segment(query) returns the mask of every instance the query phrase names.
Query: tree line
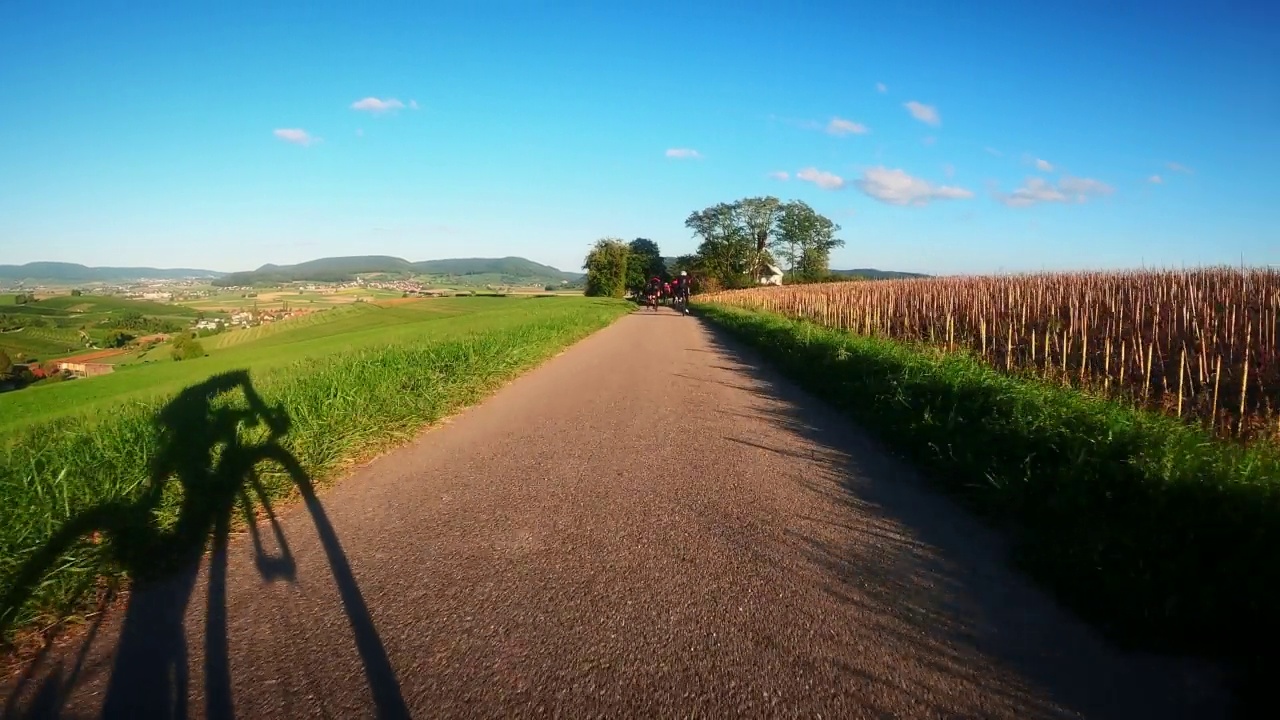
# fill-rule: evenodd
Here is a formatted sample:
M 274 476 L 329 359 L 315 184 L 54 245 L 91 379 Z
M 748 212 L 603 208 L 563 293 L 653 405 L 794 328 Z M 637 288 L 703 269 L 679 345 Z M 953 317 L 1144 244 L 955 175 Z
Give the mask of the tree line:
M 629 243 L 617 238 L 603 238 L 595 243 L 584 261 L 587 295 L 619 297 L 642 291 L 648 278 L 655 276 L 665 280 L 683 270 L 693 276 L 695 290 L 702 291 L 753 286 L 767 274 L 770 265 L 783 269 L 787 283 L 823 281 L 830 278 L 829 255 L 833 249 L 844 246 L 845 242 L 836 236 L 841 227 L 800 200 L 782 201 L 772 196 L 744 198 L 730 203 L 721 203 L 690 213 L 684 224 L 700 242 L 694 254 L 677 257 L 668 265 L 654 241 L 639 237 Z

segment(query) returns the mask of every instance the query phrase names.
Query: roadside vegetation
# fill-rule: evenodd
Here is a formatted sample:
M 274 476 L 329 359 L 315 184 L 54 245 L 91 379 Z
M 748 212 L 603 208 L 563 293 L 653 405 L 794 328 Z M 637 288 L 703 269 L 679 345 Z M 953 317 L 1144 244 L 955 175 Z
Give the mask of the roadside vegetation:
M 1280 544 L 1280 447 L 1266 439 L 1275 417 L 1275 274 L 1210 271 L 1204 274 L 1106 275 L 862 283 L 735 291 L 701 296 L 694 302 L 704 316 L 746 342 L 803 386 L 849 413 L 891 448 L 915 460 L 939 486 L 1012 535 L 1018 563 L 1079 613 L 1122 643 L 1159 651 L 1205 654 L 1238 662 L 1247 674 L 1275 659 L 1280 623 L 1274 607 L 1280 567 L 1271 556 Z
M 39 628 L 73 615 L 105 587 L 114 586 L 140 570 L 140 558 L 158 566 L 165 560 L 129 550 L 131 539 L 168 532 L 180 518 L 202 514 L 187 505 L 206 501 L 184 482 L 183 492 L 164 492 L 146 512 L 110 513 L 115 532 L 105 537 L 92 533 L 54 551 L 37 579 L 23 576 L 23 567 L 45 549 L 67 521 L 105 508 L 138 506 L 142 495 L 163 483 L 151 473 L 167 433 L 190 445 L 209 432 L 204 410 L 175 429 L 171 402 L 185 389 L 233 376 L 250 379 L 262 401 L 290 426 L 280 442 L 310 478 L 324 481 L 355 462 L 409 439 L 428 424 L 479 399 L 513 377 L 627 312 L 625 303 L 579 297 L 546 300 L 481 298 L 455 301 L 454 312 L 434 314 L 401 307 L 369 309 L 370 327 L 306 339 L 279 332 L 254 354 L 251 342 L 218 355 L 155 366 L 169 370 L 162 378 L 147 375 L 146 368 L 65 385 L 110 388 L 106 381 L 136 375 L 138 380 L 96 400 L 96 417 L 80 414 L 9 427 L 0 436 L 0 505 L 7 513 L 0 527 L 0 636 L 9 643 L 19 631 Z M 262 469 L 252 482 L 265 501 L 297 493 L 295 480 L 280 467 Z M 243 443 L 262 439 L 267 429 L 240 427 Z M 216 405 L 242 407 L 249 398 L 236 391 L 234 400 L 219 400 Z M 399 312 L 402 321 L 379 324 L 371 318 Z M 299 328 L 304 334 L 324 325 Z M 426 308 L 441 301 L 417 302 Z

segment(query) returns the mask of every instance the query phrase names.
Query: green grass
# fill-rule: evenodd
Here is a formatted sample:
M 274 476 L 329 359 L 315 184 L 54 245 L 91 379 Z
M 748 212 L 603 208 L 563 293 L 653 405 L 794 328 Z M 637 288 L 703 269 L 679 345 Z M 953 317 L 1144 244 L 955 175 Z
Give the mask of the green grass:
M 863 337 L 780 316 L 705 304 L 699 312 L 754 347 L 802 385 L 846 411 L 894 448 L 926 467 L 938 485 L 1013 534 L 1019 564 L 1074 609 L 1122 643 L 1157 650 L 1206 654 L 1251 662 L 1274 653 L 1280 637 L 1280 565 L 1273 556 L 1280 545 L 1280 451 L 1270 445 L 1248 448 L 1216 441 L 1197 428 L 1041 381 L 1007 377 L 969 356 L 946 354 L 885 339 Z
M 471 315 L 401 325 L 398 334 L 383 334 L 322 355 L 297 352 L 287 364 L 266 370 L 233 364 L 191 372 L 168 397 L 103 406 L 96 422 L 87 417 L 69 417 L 28 426 L 6 437 L 0 447 L 0 503 L 6 518 L 0 525 L 0 638 L 11 639 L 16 631 L 73 615 L 102 584 L 156 573 L 203 547 L 211 532 L 225 532 L 241 489 L 256 490 L 269 499 L 300 493 L 310 501 L 310 483 L 336 476 L 348 463 L 412 438 L 423 426 L 483 397 L 517 374 L 626 313 L 631 308 L 617 301 L 578 298 L 554 300 L 476 300 Z M 251 471 L 256 457 L 241 445 L 263 440 L 266 430 L 239 424 L 225 412 L 246 406 L 254 389 L 274 411 L 256 416 L 288 423 L 280 444 L 298 466 L 286 472 L 279 463 Z M 244 380 L 248 386 L 206 406 L 215 385 Z M 168 474 L 151 472 L 156 462 L 177 470 L 179 483 L 166 482 Z M 104 533 L 99 543 L 85 540 L 94 529 Z
M 451 298 L 416 302 L 384 307 L 364 303 L 325 311 L 328 322 L 303 323 L 290 328 L 290 321 L 265 329 L 236 330 L 201 340 L 209 356 L 180 362 L 169 360 L 168 348 L 161 346 L 141 357 L 136 353 L 117 361 L 117 371 L 109 375 L 29 388 L 0 395 L 0 437 L 25 425 L 69 414 L 103 413 L 103 407 L 122 402 L 136 402 L 173 392 L 219 372 L 241 367 L 261 371 L 288 365 L 302 359 L 318 359 L 336 353 L 380 345 L 519 325 L 531 313 L 546 311 L 535 301 L 494 298 Z M 238 343 L 237 333 L 251 333 L 250 338 Z M 572 306 L 574 298 L 563 299 Z

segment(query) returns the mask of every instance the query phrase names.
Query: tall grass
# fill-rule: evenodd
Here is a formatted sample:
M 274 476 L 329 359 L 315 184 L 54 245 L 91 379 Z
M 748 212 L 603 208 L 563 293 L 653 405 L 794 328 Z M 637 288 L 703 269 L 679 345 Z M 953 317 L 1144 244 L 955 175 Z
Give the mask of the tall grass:
M 1066 273 L 841 283 L 752 289 L 714 294 L 708 301 L 770 311 L 861 334 L 927 342 L 951 350 L 967 350 L 1000 371 L 1033 373 L 1207 425 L 1219 436 L 1280 438 L 1280 270 L 1214 268 L 1188 271 Z
M 628 309 L 624 304 L 607 301 L 576 301 L 568 303 L 547 303 L 515 325 L 482 330 L 463 337 L 426 343 L 406 341 L 298 363 L 253 377 L 258 393 L 270 404 L 280 407 L 289 416 L 291 429 L 282 443 L 311 477 L 323 480 L 340 472 L 346 464 L 409 439 L 424 426 L 484 396 L 505 381 L 617 318 Z M 94 423 L 80 416 L 29 426 L 0 445 L 0 505 L 5 515 L 0 527 L 0 598 L 5 598 L 18 571 L 69 518 L 104 503 L 131 501 L 147 483 L 150 462 L 160 450 L 162 430 L 156 420 L 164 399 L 119 404 L 108 419 Z M 72 615 L 101 584 L 124 580 L 124 571 L 105 545 L 86 540 L 68 552 L 21 607 L 0 607 L 0 640 L 12 640 L 14 630 L 33 627 Z M 277 474 L 262 478 L 269 498 L 293 492 L 289 475 Z M 163 522 L 174 521 L 181 498 L 166 496 L 157 511 Z M 530 307 L 522 301 L 511 301 L 513 309 Z

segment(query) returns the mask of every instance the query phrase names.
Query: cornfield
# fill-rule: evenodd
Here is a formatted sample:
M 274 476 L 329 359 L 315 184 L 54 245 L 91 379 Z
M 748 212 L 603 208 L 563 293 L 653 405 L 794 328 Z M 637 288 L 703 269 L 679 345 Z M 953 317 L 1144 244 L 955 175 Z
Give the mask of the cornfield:
M 1212 268 L 1187 271 L 1101 272 L 941 278 L 787 286 L 720 292 L 704 296 L 708 301 L 768 311 L 858 333 L 926 343 L 950 351 L 970 351 L 994 367 L 1015 374 L 1030 372 L 1206 425 L 1218 436 L 1280 439 L 1280 351 L 1277 340 L 1280 311 L 1280 273 L 1275 270 Z

